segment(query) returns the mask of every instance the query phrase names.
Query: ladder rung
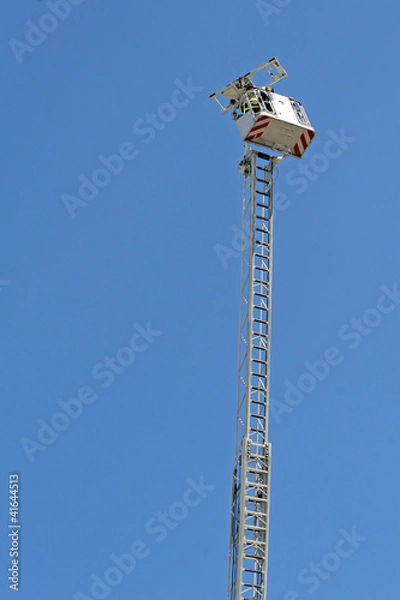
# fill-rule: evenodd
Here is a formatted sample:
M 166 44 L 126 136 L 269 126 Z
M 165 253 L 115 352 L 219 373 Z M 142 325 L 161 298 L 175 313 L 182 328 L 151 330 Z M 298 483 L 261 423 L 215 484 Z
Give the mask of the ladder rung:
M 260 279 L 254 279 L 254 283 L 262 283 L 264 285 L 268 285 L 271 283 L 268 281 L 263 281 Z
M 270 217 L 269 217 L 262 215 L 256 215 L 256 220 L 259 220 L 265 222 L 263 223 L 268 222 L 270 221 Z M 265 206 L 264 208 L 266 208 Z
M 268 503 L 268 499 L 266 498 L 260 498 L 246 497 L 246 502 L 257 503 L 267 504 Z
M 258 518 L 265 517 L 268 515 L 264 512 L 252 511 L 246 511 L 245 515 L 245 519 L 247 517 L 256 517 Z
M 257 151 L 257 157 L 262 160 L 270 161 L 272 157 L 269 155 L 260 151 Z M 270 168 L 268 167 L 263 167 L 259 166 L 258 168 Z
M 261 575 L 262 571 L 258 569 L 254 569 L 244 568 L 243 570 L 244 572 L 260 574 Z

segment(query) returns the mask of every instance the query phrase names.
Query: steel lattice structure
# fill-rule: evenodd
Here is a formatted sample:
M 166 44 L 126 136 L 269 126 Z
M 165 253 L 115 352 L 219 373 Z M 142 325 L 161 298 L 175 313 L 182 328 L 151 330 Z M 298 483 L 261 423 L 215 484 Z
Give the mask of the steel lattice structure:
M 267 585 L 268 538 L 271 445 L 268 441 L 268 416 L 270 368 L 272 260 L 273 194 L 274 164 L 281 160 L 248 148 L 241 165 L 242 171 L 245 178 L 242 211 L 242 229 L 241 300 L 239 344 L 239 371 L 237 413 L 236 454 L 232 485 L 232 496 L 227 600 L 265 600 Z

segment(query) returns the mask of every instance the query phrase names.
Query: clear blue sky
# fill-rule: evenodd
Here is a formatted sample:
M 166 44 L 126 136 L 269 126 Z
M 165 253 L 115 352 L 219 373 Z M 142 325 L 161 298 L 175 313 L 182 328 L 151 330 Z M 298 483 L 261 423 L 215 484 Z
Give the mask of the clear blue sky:
M 240 226 L 241 180 L 236 168 L 244 147 L 233 123 L 208 98 L 209 94 L 275 55 L 290 74 L 275 90 L 302 100 L 318 135 L 302 162 L 290 159 L 281 166 L 276 186 L 286 209 L 277 212 L 275 226 L 272 391 L 276 413 L 270 420 L 273 449 L 269 600 L 397 598 L 399 586 L 398 541 L 400 532 L 398 468 L 400 284 L 398 170 L 398 82 L 397 71 L 399 7 L 393 0 L 363 3 L 278 1 L 184 2 L 75 1 L 54 3 L 51 18 L 46 1 L 4 2 L 1 23 L 2 210 L 0 238 L 1 392 L 0 597 L 13 598 L 6 579 L 9 565 L 8 475 L 20 474 L 20 600 L 82 600 L 104 598 L 123 600 L 220 600 L 225 597 L 231 473 L 233 464 L 236 388 L 239 269 L 234 228 Z M 328 374 L 320 364 L 320 381 L 305 376 L 327 354 L 336 359 Z M 223 266 L 215 249 L 223 246 L 232 252 Z M 115 566 L 127 552 L 137 557 L 124 561 L 125 574 Z M 342 542 L 354 529 L 362 541 Z M 313 391 L 292 391 L 308 385 Z

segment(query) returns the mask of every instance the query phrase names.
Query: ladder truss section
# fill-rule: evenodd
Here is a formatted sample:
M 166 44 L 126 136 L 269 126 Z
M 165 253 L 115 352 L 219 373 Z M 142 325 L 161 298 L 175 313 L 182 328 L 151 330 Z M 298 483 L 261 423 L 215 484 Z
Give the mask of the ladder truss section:
M 251 149 L 247 145 L 245 157 L 240 164 L 245 178 L 242 211 L 242 233 L 241 296 L 239 347 L 239 368 L 235 465 L 233 475 L 227 600 L 266 600 L 267 586 L 268 536 L 270 492 L 270 471 L 271 447 L 268 441 L 268 410 L 270 367 L 272 259 L 273 169 L 279 159 Z

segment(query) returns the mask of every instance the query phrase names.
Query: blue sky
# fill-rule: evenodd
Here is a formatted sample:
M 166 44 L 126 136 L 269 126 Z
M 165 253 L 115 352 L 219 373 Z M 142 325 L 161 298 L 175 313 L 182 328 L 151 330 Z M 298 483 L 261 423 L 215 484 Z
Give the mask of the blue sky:
M 234 450 L 239 294 L 239 264 L 236 228 L 240 227 L 242 182 L 236 168 L 244 147 L 233 123 L 208 98 L 209 94 L 275 55 L 289 73 L 276 91 L 302 100 L 318 136 L 301 162 L 291 159 L 281 165 L 275 190 L 282 200 L 275 221 L 271 440 L 273 448 L 269 600 L 398 597 L 399 486 L 397 482 L 400 296 L 397 104 L 398 4 L 393 1 L 361 4 L 282 1 L 138 3 L 85 0 L 54 2 L 25 1 L 5 4 L 0 25 L 2 78 L 2 200 L 0 272 L 1 336 L 0 398 L 2 410 L 1 457 L 1 598 L 13 597 L 8 587 L 9 550 L 8 479 L 12 472 L 20 478 L 20 600 L 82 600 L 104 598 L 148 600 L 225 597 L 231 475 Z M 308 392 L 306 374 L 319 365 L 321 376 Z M 219 260 L 221 247 L 230 252 L 228 260 Z M 317 362 L 330 358 L 329 372 Z

